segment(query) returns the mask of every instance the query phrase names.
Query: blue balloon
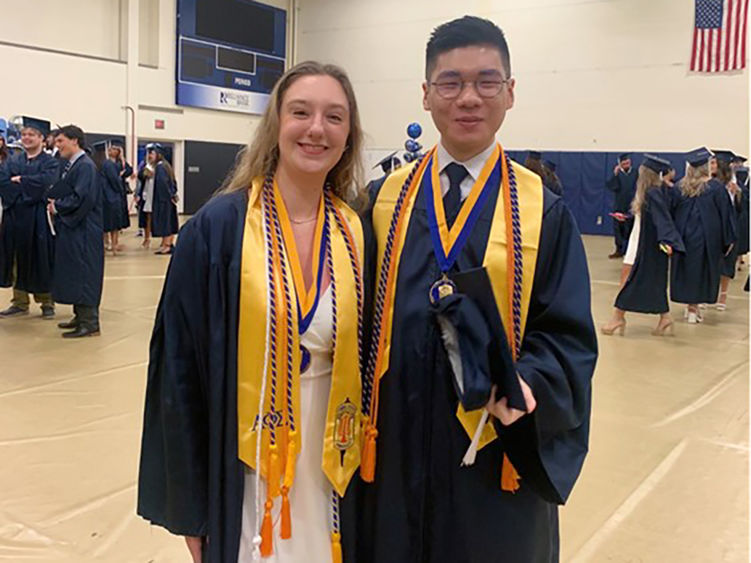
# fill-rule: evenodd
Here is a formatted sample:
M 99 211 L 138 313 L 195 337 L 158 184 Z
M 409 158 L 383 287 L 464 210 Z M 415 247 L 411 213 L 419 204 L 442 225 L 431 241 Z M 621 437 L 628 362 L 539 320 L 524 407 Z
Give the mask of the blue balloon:
M 422 133 L 422 129 L 419 123 L 413 122 L 408 126 L 407 131 L 408 136 L 413 139 L 417 139 Z
M 405 147 L 406 151 L 414 153 L 415 152 L 420 148 L 418 143 L 412 139 L 408 139 L 405 143 Z

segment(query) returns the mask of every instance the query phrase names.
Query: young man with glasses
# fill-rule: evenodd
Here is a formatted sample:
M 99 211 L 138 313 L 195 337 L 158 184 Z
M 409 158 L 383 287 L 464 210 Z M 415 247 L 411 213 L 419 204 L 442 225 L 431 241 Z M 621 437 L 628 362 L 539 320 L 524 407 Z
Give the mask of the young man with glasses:
M 440 133 L 440 142 L 420 160 L 391 174 L 379 191 L 371 213 L 375 238 L 373 330 L 364 379 L 365 442 L 361 475 L 365 481 L 357 560 L 378 562 L 549 562 L 558 560 L 558 505 L 566 500 L 578 476 L 588 447 L 591 381 L 597 354 L 586 258 L 575 220 L 561 199 L 542 187 L 539 177 L 508 159 L 495 137 L 515 99 L 508 47 L 501 29 L 488 20 L 467 16 L 436 27 L 427 46 L 423 103 Z

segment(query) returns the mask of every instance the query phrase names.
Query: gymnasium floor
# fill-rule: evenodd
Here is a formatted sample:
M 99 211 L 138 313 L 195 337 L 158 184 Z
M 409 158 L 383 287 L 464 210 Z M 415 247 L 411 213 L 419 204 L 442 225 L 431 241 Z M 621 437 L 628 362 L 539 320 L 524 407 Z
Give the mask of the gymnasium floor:
M 682 309 L 675 305 L 676 336 L 659 338 L 650 334 L 657 317 L 630 315 L 625 336 L 599 337 L 601 353 L 595 378 L 590 455 L 568 505 L 562 512 L 562 560 L 574 562 L 748 562 L 749 354 L 748 296 L 741 291 L 746 271 L 732 283 L 727 312 L 707 311 L 705 324 L 691 327 L 682 321 Z M 123 238 L 127 248 L 124 255 L 107 259 L 102 307 L 102 337 L 63 342 L 55 323 L 39 320 L 36 305 L 28 317 L 0 321 L 0 562 L 188 562 L 189 558 L 183 542 L 135 517 L 136 478 L 148 341 L 168 259 L 142 250 L 131 229 Z M 594 318 L 598 325 L 607 320 L 617 287 L 621 262 L 606 259 L 613 239 L 585 236 L 592 280 Z M 58 306 L 58 320 L 68 318 L 70 307 Z M 5 307 L 11 291 L 1 289 L 0 306 Z

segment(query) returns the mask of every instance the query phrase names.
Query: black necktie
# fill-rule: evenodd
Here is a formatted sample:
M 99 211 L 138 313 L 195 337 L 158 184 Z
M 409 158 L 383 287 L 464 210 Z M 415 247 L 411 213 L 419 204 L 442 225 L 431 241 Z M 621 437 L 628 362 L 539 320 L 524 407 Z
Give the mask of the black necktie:
M 66 176 L 72 165 L 72 163 L 69 159 L 65 164 L 62 172 L 62 176 L 63 178 Z
M 461 205 L 461 190 L 460 186 L 463 180 L 467 177 L 468 173 L 467 169 L 462 165 L 452 161 L 444 170 L 448 177 L 450 182 L 450 187 L 443 199 L 445 213 L 448 226 L 450 229 L 459 212 Z

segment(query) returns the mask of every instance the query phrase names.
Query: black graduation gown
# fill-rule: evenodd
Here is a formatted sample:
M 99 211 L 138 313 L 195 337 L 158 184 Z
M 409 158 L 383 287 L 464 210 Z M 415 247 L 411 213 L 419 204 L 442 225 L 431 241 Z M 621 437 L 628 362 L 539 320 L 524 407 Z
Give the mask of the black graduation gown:
M 661 242 L 671 246 L 674 252 L 682 253 L 686 250 L 670 214 L 671 196 L 667 191 L 675 188 L 660 187 L 648 189 L 641 213 L 640 233 L 636 258 L 627 280 L 616 298 L 615 306 L 624 311 L 659 314 L 667 313 L 669 309 L 667 294 L 669 257 L 658 247 Z
M 123 188 L 123 184 L 119 174 L 118 166 L 114 161 L 107 159 L 103 163 L 99 171 L 99 180 L 103 196 L 103 228 L 105 232 L 119 231 L 123 223 L 123 210 L 122 206 Z
M 731 250 L 722 256 L 720 268 L 722 276 L 734 279 L 736 272 L 736 264 L 739 253 L 739 229 L 743 207 L 742 198 L 742 193 L 732 197 L 728 192 L 727 196 L 729 204 L 727 218 L 727 224 L 723 225 L 726 231 L 732 230 L 733 235 L 731 240 L 732 244 Z
M 698 196 L 691 198 L 683 196 L 678 188 L 671 192 L 675 225 L 685 246 L 685 253 L 671 256 L 670 294 L 673 301 L 688 304 L 713 303 L 717 301 L 718 290 L 724 254 L 735 238 L 733 226 L 731 203 L 724 187 L 717 180 L 711 180 L 703 192 Z
M 127 180 L 133 173 L 132 167 L 126 161 L 124 168 L 120 161 L 116 162 L 121 184 L 122 184 L 121 197 L 121 205 L 122 209 L 121 214 L 121 220 L 120 229 L 126 229 L 130 227 L 130 218 L 127 195 L 131 191 L 128 184 Z
M 560 181 L 555 179 L 551 179 L 548 183 L 545 184 L 547 188 L 557 196 L 563 196 L 563 189 L 562 185 Z
M 740 218 L 738 224 L 738 254 L 743 255 L 749 252 L 749 176 L 748 171 L 736 171 L 737 182 L 741 190 L 741 207 Z
M 204 563 L 230 563 L 237 560 L 240 538 L 244 484 L 244 465 L 238 458 L 237 415 L 237 350 L 240 278 L 247 199 L 246 191 L 213 197 L 182 228 L 168 270 L 158 309 L 151 339 L 138 487 L 138 515 L 178 535 L 209 536 L 204 549 Z M 354 504 L 349 493 L 342 502 L 343 549 L 345 554 L 355 552 L 350 543 L 354 535 Z
M 163 237 L 176 234 L 179 228 L 178 224 L 177 209 L 172 200 L 177 194 L 176 186 L 169 176 L 162 163 L 156 165 L 154 176 L 154 190 L 152 203 L 151 226 L 152 235 L 156 237 Z
M 139 229 L 145 229 L 147 222 L 146 214 L 144 211 L 144 207 L 145 203 L 143 199 L 143 193 L 145 181 L 146 179 L 144 173 L 145 165 L 141 165 L 137 174 L 137 185 L 135 193 L 135 197 L 139 199 L 139 200 L 136 206 L 138 218 L 138 225 Z
M 30 161 L 24 151 L 8 159 L 0 168 L 0 195 L 3 207 L 2 223 L 0 227 L 0 286 L 7 287 L 11 286 L 13 262 L 16 261 L 17 271 L 15 288 L 33 293 L 47 293 L 51 289 L 54 260 L 54 239 L 49 228 L 46 207 L 45 192 L 56 179 L 59 172 L 59 161 L 43 152 Z M 18 175 L 22 176 L 20 183 L 11 182 L 11 178 Z
M 613 211 L 626 214 L 630 214 L 631 210 L 631 204 L 636 192 L 636 185 L 638 177 L 638 171 L 632 166 L 628 173 L 620 172 L 612 176 L 606 183 L 606 187 L 615 193 L 614 198 Z M 622 222 L 613 219 L 616 248 L 621 254 L 625 254 L 633 224 L 633 218 Z
M 102 191 L 97 179 L 98 175 L 95 163 L 86 154 L 77 159 L 63 180 L 72 188 L 69 194 L 55 200 L 55 228 L 57 232 L 55 252 L 55 267 L 52 291 L 54 300 L 59 303 L 92 306 L 98 306 L 101 298 L 103 280 L 104 260 L 102 213 Z
M 590 312 L 590 286 L 584 249 L 573 217 L 561 199 L 545 189 L 543 221 L 527 328 L 517 369 L 532 388 L 538 403 L 537 410 L 506 429 L 496 425 L 502 437 L 479 451 L 473 467 L 459 467 L 470 440 L 454 413 L 458 402 L 452 381 L 452 372 L 428 298 L 429 287 L 441 275 L 433 253 L 422 188 L 415 201 L 402 254 L 397 283 L 389 368 L 380 383 L 378 430 L 375 483 L 361 485 L 361 522 L 358 534 L 358 562 L 391 563 L 429 562 L 482 563 L 491 561 L 546 562 L 558 561 L 558 504 L 566 500 L 578 476 L 588 447 L 591 383 L 598 348 Z M 482 265 L 498 193 L 497 187 L 489 199 L 454 269 L 465 271 Z M 500 490 L 503 446 L 521 475 L 520 490 L 513 494 Z

